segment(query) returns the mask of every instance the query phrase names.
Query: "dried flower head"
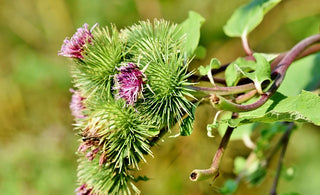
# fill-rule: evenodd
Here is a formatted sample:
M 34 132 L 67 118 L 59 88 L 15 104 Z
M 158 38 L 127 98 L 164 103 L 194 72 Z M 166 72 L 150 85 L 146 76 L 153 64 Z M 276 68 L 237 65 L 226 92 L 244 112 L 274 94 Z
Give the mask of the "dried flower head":
M 84 116 L 83 111 L 85 108 L 85 107 L 82 101 L 86 99 L 80 95 L 80 92 L 72 89 L 69 91 L 73 93 L 72 98 L 70 103 L 70 107 L 72 114 L 75 118 L 85 118 L 85 114 Z
M 79 58 L 83 59 L 83 55 L 82 54 L 84 46 L 88 43 L 92 43 L 92 41 L 93 37 L 91 33 L 97 24 L 93 26 L 91 30 L 89 32 L 88 26 L 89 25 L 85 23 L 82 28 L 78 28 L 77 31 L 69 40 L 68 36 L 64 41 L 60 51 L 59 51 L 58 55 L 68 57 L 75 58 Z
M 137 100 L 140 93 L 143 89 L 143 77 L 144 75 L 142 71 L 140 71 L 139 67 L 133 63 L 130 62 L 125 65 L 121 66 L 118 70 L 120 71 L 120 73 L 115 75 L 114 79 L 115 81 L 115 85 L 113 88 L 114 90 L 118 90 L 116 94 L 115 95 L 116 99 L 120 99 L 121 98 L 125 100 L 127 105 L 134 105 Z

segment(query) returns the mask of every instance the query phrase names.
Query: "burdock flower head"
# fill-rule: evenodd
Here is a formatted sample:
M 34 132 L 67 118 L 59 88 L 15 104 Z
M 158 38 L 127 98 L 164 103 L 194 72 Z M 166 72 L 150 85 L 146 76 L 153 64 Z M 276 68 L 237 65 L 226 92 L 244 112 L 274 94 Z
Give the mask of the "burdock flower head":
M 79 58 L 83 59 L 83 55 L 82 54 L 85 44 L 93 42 L 92 41 L 93 37 L 91 33 L 97 24 L 96 24 L 92 27 L 90 31 L 89 32 L 88 26 L 89 25 L 85 23 L 82 28 L 78 28 L 77 31 L 69 40 L 68 36 L 64 41 L 60 51 L 59 51 L 58 55 L 68 57 L 75 58 Z
M 144 85 L 143 78 L 144 74 L 143 73 L 136 64 L 135 64 L 131 62 L 125 65 L 121 66 L 118 70 L 120 71 L 120 73 L 115 75 L 114 79 L 115 81 L 115 85 L 113 88 L 114 90 L 118 90 L 115 95 L 116 99 L 120 99 L 121 98 L 125 100 L 127 105 L 134 105 L 137 100 L 140 93 L 143 89 L 143 83 Z
M 84 116 L 83 111 L 85 108 L 83 101 L 86 99 L 80 95 L 80 92 L 72 89 L 69 91 L 73 93 L 70 104 L 70 109 L 72 113 L 72 115 L 76 118 L 85 118 L 85 114 Z

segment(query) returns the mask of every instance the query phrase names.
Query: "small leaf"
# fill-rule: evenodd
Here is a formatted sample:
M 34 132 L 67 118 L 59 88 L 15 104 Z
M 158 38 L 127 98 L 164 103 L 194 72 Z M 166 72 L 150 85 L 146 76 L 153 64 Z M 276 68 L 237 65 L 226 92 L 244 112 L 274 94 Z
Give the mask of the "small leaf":
M 187 56 L 189 57 L 193 55 L 198 45 L 200 38 L 200 28 L 203 23 L 205 20 L 202 16 L 195 12 L 191 11 L 190 10 L 188 19 L 187 19 L 178 26 L 179 27 L 181 28 L 180 32 L 182 36 L 186 34 L 185 51 L 187 52 Z
M 258 92 L 261 94 L 263 93 L 262 88 L 262 86 L 261 86 L 263 82 L 268 81 L 270 84 L 271 79 L 270 76 L 271 72 L 270 65 L 266 59 L 261 55 L 257 53 L 252 54 L 255 58 L 257 63 L 255 71 L 251 72 L 244 71 L 239 67 L 235 64 L 236 69 L 237 69 L 245 76 L 253 81 Z
M 209 65 L 205 66 L 200 66 L 199 65 L 198 70 L 201 76 L 203 76 L 207 75 L 210 70 L 211 72 L 211 66 Z
M 206 48 L 203 46 L 199 45 L 196 49 L 194 53 L 195 54 L 195 58 L 198 59 L 202 60 L 205 59 L 207 52 Z
M 285 96 L 279 93 L 277 93 L 270 98 L 264 105 L 255 110 L 250 111 L 246 112 L 240 113 L 238 119 L 232 119 L 219 121 L 219 125 L 225 123 L 233 127 L 245 124 L 256 122 L 270 123 L 278 121 L 285 121 L 308 122 L 320 126 L 320 117 L 319 113 L 320 107 L 320 97 L 316 94 L 306 91 L 302 91 L 301 95 L 290 97 Z
M 249 61 L 243 58 L 238 58 L 228 66 L 225 72 L 225 76 L 227 85 L 230 86 L 234 86 L 238 83 L 241 78 L 246 77 L 240 72 L 251 72 L 255 70 L 256 68 L 256 62 L 252 61 Z M 240 70 L 242 71 L 239 71 Z
M 207 75 L 211 83 L 215 86 L 215 84 L 211 71 L 212 69 L 216 69 L 220 68 L 221 64 L 219 60 L 215 58 L 212 58 L 209 65 L 205 66 L 201 66 L 198 68 L 200 75 L 205 76 L 203 75 Z
M 246 36 L 256 27 L 260 24 L 263 19 L 263 16 L 272 8 L 282 0 L 254 0 L 249 3 L 238 8 L 233 14 L 224 27 L 224 30 L 225 34 L 231 37 L 237 37 Z
M 226 120 L 231 119 L 232 115 L 232 112 L 231 112 L 226 111 L 221 113 L 215 113 L 220 115 L 218 116 L 216 116 L 214 120 L 212 124 L 208 124 L 207 127 L 207 134 L 209 137 L 213 137 L 212 132 L 214 128 L 217 128 L 220 135 L 224 135 L 224 134 L 228 127 L 228 124 L 225 123 L 220 125 L 216 120 L 217 119 L 216 117 L 218 117 L 218 119 L 224 121 L 222 120 Z
M 221 64 L 219 60 L 216 58 L 212 58 L 209 65 L 204 66 L 200 66 L 198 69 L 199 72 L 202 76 L 210 74 L 208 73 L 211 72 L 212 69 L 216 69 L 220 68 Z
M 212 58 L 210 62 L 210 65 L 211 69 L 217 69 L 221 67 L 221 65 L 220 61 L 216 58 Z

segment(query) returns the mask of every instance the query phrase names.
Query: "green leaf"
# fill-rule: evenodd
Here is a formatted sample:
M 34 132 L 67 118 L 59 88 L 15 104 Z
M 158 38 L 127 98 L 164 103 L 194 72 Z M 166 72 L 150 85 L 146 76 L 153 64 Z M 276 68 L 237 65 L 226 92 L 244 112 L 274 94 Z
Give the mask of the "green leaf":
M 216 69 L 220 68 L 221 64 L 219 60 L 215 58 L 212 58 L 209 65 L 205 66 L 200 66 L 198 69 L 199 72 L 201 76 L 207 75 L 210 81 L 213 85 L 215 85 L 213 77 L 211 71 L 212 69 Z
M 221 65 L 220 61 L 216 58 L 212 58 L 210 62 L 210 65 L 211 69 L 217 69 L 221 67 Z
M 320 97 L 316 94 L 306 91 L 302 91 L 301 95 L 291 97 L 287 97 L 280 93 L 277 93 L 270 98 L 265 104 L 256 110 L 240 113 L 238 119 L 232 119 L 220 121 L 219 124 L 228 123 L 229 126 L 235 127 L 241 125 L 250 123 L 259 122 L 270 123 L 278 121 L 285 121 L 308 122 L 320 126 L 320 117 L 319 113 L 320 107 Z
M 198 70 L 201 76 L 203 76 L 207 75 L 208 72 L 211 71 L 211 66 L 210 65 L 204 66 L 203 67 L 202 65 L 198 67 Z
M 224 27 L 224 30 L 225 34 L 231 37 L 237 37 L 246 36 L 256 27 L 260 24 L 263 19 L 263 16 L 271 9 L 282 0 L 254 0 L 249 3 L 237 9 L 233 14 Z
M 225 72 L 225 76 L 227 85 L 230 86 L 234 86 L 238 83 L 241 78 L 245 77 L 242 72 L 251 72 L 255 70 L 257 65 L 256 62 L 247 60 L 243 58 L 237 58 L 236 61 L 232 62 L 227 68 Z M 239 71 L 240 69 L 241 71 Z
M 228 124 L 226 123 L 222 124 L 218 123 L 215 119 L 212 124 L 208 124 L 207 127 L 207 133 L 208 137 L 215 137 L 212 134 L 213 129 L 216 128 L 217 128 L 218 131 L 220 135 L 224 135 L 224 134 L 228 127 Z M 217 116 L 215 117 L 219 117 L 219 121 L 220 119 L 221 121 L 231 119 L 232 115 L 232 112 L 227 111 L 223 111 L 225 112 L 219 113 L 219 116 Z M 218 114 L 218 113 L 216 113 L 216 115 Z
M 212 58 L 209 65 L 204 66 L 200 66 L 198 69 L 198 70 L 200 74 L 201 75 L 203 76 L 209 74 L 207 73 L 211 72 L 212 69 L 216 69 L 220 68 L 221 64 L 219 60 L 216 58 Z
M 207 52 L 206 48 L 203 46 L 199 45 L 196 49 L 194 53 L 195 54 L 195 58 L 198 59 L 202 60 L 205 59 Z
M 319 67 L 320 61 L 320 53 L 317 54 L 308 56 L 299 60 L 294 62 L 288 69 L 286 73 L 286 75 L 283 82 L 278 90 L 278 92 L 285 94 L 283 95 L 291 96 L 298 95 L 303 89 L 308 90 L 313 90 L 317 88 L 317 85 L 320 81 L 320 65 Z
M 234 129 L 234 130 L 231 136 L 230 140 L 236 140 L 243 139 L 244 136 L 249 136 L 252 131 L 253 127 L 254 127 L 254 123 L 250 123 L 252 124 L 248 124 L 240 126 Z
M 266 59 L 261 55 L 257 53 L 254 53 L 253 56 L 255 57 L 257 65 L 255 71 L 251 72 L 244 71 L 239 67 L 235 64 L 234 65 L 243 75 L 247 77 L 253 81 L 258 92 L 261 94 L 263 93 L 262 88 L 262 86 L 261 86 L 263 82 L 268 81 L 270 84 L 271 79 L 270 76 L 271 72 L 270 65 Z
M 202 16 L 195 12 L 191 11 L 189 13 L 189 17 L 183 22 L 177 27 L 180 27 L 182 29 L 180 30 L 181 36 L 186 35 L 185 50 L 187 54 L 188 57 L 192 56 L 198 45 L 200 38 L 200 28 L 203 23 L 205 20 Z

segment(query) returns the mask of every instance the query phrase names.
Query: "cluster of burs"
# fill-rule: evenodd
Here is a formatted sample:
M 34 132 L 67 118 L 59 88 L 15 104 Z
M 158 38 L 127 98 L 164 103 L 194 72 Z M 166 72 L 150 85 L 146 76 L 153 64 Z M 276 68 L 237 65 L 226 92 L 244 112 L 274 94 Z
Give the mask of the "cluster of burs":
M 95 25 L 89 30 L 87 23 L 70 38 L 66 38 L 58 55 L 72 58 L 74 62 L 71 66 L 71 70 L 74 86 L 70 107 L 75 118 L 75 129 L 81 137 L 78 151 L 79 159 L 78 175 L 79 187 L 76 191 L 80 194 L 123 194 L 140 193 L 133 183 L 143 177 L 136 176 L 134 171 L 139 169 L 138 163 L 145 160 L 144 155 L 153 155 L 150 149 L 159 139 L 160 135 L 167 131 L 175 124 L 179 123 L 181 128 L 191 128 L 193 120 L 192 110 L 194 106 L 188 97 L 190 91 L 185 87 L 191 84 L 186 80 L 190 75 L 187 70 L 190 57 L 190 52 L 185 51 L 186 35 L 180 26 L 163 20 L 154 20 L 153 22 L 147 21 L 119 30 L 115 26 L 101 27 Z

